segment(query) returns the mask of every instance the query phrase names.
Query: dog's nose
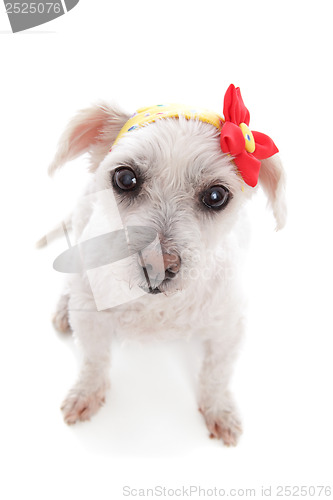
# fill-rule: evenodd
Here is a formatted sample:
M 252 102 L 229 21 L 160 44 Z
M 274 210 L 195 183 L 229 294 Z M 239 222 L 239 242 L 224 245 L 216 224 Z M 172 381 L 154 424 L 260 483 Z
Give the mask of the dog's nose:
M 155 251 L 141 251 L 138 260 L 139 264 L 142 268 L 146 268 L 150 275 L 160 275 L 164 271 L 166 277 L 171 278 L 175 276 L 178 272 L 180 268 L 181 260 L 179 256 L 175 254 L 165 253 L 162 254 Z
M 177 274 L 180 268 L 180 258 L 177 254 L 172 254 L 164 253 L 163 256 L 164 265 L 164 269 L 166 273 L 168 272 L 172 274 Z

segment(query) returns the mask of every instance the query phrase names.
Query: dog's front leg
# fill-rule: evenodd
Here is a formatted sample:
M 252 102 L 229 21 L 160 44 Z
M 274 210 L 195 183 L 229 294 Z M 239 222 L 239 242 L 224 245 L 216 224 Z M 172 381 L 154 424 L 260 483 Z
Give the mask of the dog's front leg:
M 87 420 L 98 411 L 105 401 L 106 392 L 109 387 L 109 369 L 111 336 L 110 313 L 93 311 L 95 312 L 72 310 L 70 309 L 69 314 L 70 324 L 78 341 L 82 348 L 83 354 L 83 362 L 78 381 L 70 391 L 61 408 L 63 412 L 65 422 L 69 424 L 73 424 L 79 420 L 82 421 Z
M 238 343 L 237 339 L 210 339 L 204 341 L 205 352 L 200 381 L 199 408 L 205 419 L 211 437 L 214 438 L 222 439 L 225 445 L 229 446 L 231 445 L 235 446 L 242 431 L 240 422 L 235 404 L 229 390 L 229 384 L 232 371 L 232 367 L 236 352 Z

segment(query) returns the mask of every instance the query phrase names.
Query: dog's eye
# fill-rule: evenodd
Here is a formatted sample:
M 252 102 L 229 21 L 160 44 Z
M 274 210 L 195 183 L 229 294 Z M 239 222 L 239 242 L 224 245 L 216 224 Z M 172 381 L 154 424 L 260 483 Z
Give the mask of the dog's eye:
M 115 185 L 120 189 L 126 191 L 132 190 L 136 188 L 137 184 L 137 180 L 136 175 L 132 169 L 125 167 L 121 167 L 117 169 L 116 168 L 113 179 Z
M 204 204 L 209 208 L 214 209 L 221 209 L 225 207 L 229 200 L 230 196 L 230 192 L 226 187 L 222 186 L 213 186 L 206 190 L 203 195 L 201 199 Z

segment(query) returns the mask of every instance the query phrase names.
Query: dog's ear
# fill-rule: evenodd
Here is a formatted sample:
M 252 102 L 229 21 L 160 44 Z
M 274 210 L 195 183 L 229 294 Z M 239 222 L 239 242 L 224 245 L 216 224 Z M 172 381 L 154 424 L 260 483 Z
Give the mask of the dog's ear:
M 259 177 L 259 182 L 268 198 L 268 202 L 272 209 L 276 222 L 276 230 L 282 229 L 285 225 L 287 213 L 285 193 L 285 188 L 286 178 L 282 163 L 278 155 L 276 154 L 269 158 L 262 160 Z
M 122 127 L 131 116 L 117 108 L 102 102 L 78 112 L 76 116 L 69 122 L 59 141 L 57 151 L 54 159 L 49 168 L 49 174 L 52 175 L 54 171 L 67 162 L 87 152 L 90 152 L 90 168 L 92 172 L 97 168 L 101 160 L 106 156 Z

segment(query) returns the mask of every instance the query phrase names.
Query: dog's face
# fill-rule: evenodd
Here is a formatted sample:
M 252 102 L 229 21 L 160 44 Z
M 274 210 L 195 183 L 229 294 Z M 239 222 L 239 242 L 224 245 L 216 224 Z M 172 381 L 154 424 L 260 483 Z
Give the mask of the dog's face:
M 210 124 L 182 119 L 171 119 L 159 121 L 127 135 L 119 142 L 98 168 L 96 174 L 98 189 L 112 188 L 124 226 L 142 226 L 152 228 L 158 236 L 158 245 L 142 252 L 143 261 L 137 260 L 136 278 L 139 283 L 146 278 L 145 273 L 147 269 L 151 271 L 150 278 L 160 283 L 157 287 L 151 286 L 151 293 L 163 292 L 167 294 L 183 288 L 200 279 L 213 279 L 213 275 L 208 275 L 211 268 L 207 263 L 216 253 L 216 247 L 230 230 L 239 210 L 239 206 L 247 197 L 242 181 L 229 157 L 221 152 L 218 139 L 218 131 Z
M 162 292 L 167 295 L 197 283 L 199 279 L 211 280 L 213 286 L 217 248 L 232 229 L 244 202 L 251 196 L 253 189 L 245 185 L 229 155 L 224 154 L 221 150 L 218 130 L 212 125 L 195 120 L 180 119 L 162 119 L 127 134 L 109 151 L 116 136 L 128 116 L 103 106 L 94 108 L 95 128 L 93 132 L 89 129 L 84 137 L 85 117 L 72 123 L 63 136 L 61 144 L 67 143 L 67 152 L 62 145 L 51 169 L 89 149 L 91 153 L 97 190 L 112 190 L 115 198 L 120 216 L 125 227 L 140 227 L 153 229 L 157 237 L 152 244 L 141 231 L 134 244 L 140 252 L 133 255 L 131 277 L 134 282 L 154 294 Z M 276 198 L 281 176 L 277 169 L 272 167 L 274 175 L 270 175 L 266 188 L 272 192 L 272 203 L 277 216 L 283 210 Z M 101 211 L 109 210 L 106 205 Z

